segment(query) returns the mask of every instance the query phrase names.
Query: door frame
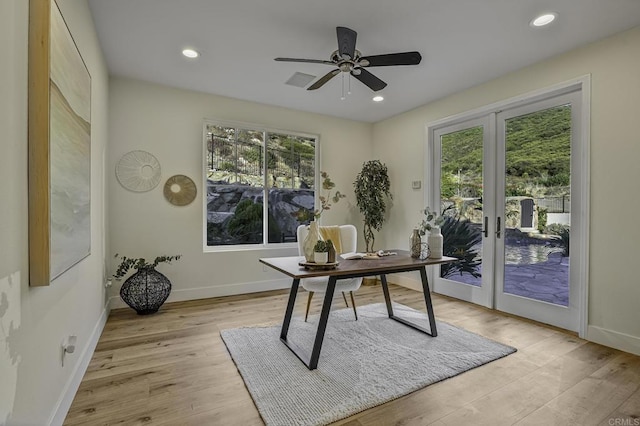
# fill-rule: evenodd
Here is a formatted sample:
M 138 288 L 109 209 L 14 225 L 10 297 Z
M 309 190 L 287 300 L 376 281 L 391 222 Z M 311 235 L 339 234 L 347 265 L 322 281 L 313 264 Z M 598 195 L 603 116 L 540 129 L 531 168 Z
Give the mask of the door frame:
M 576 254 L 571 266 L 576 265 L 572 272 L 577 275 L 578 286 L 577 290 L 576 305 L 579 311 L 578 333 L 581 338 L 586 337 L 588 322 L 589 255 L 590 227 L 590 98 L 591 76 L 589 74 L 548 87 L 536 90 L 465 112 L 446 117 L 426 124 L 425 129 L 425 137 L 424 198 L 428 206 L 435 206 L 439 195 L 439 189 L 434 183 L 439 181 L 436 171 L 430 166 L 436 154 L 434 150 L 435 132 L 439 129 L 491 115 L 493 124 L 489 130 L 495 134 L 495 114 L 505 109 L 514 108 L 543 100 L 547 98 L 579 91 L 581 99 L 581 113 L 580 128 L 582 140 L 578 152 L 571 152 L 576 158 L 572 164 L 578 165 L 577 170 L 572 171 L 578 183 L 575 192 L 578 196 L 576 202 L 572 199 L 572 211 L 582 212 L 581 219 L 576 226 L 580 239 L 579 243 L 572 246 L 572 257 Z M 429 275 L 433 283 L 437 268 L 430 268 Z

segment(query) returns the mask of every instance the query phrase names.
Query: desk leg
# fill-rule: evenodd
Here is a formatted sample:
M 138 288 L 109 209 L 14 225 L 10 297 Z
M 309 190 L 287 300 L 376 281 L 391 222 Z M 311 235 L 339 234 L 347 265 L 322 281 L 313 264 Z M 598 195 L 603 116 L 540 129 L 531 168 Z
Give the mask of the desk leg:
M 329 314 L 335 289 L 337 280 L 335 276 L 330 276 L 327 287 L 320 317 L 314 345 L 308 367 L 311 370 L 316 369 L 323 341 Z
M 433 309 L 432 304 L 428 282 L 426 270 L 426 266 L 420 269 L 421 278 L 423 289 L 425 302 L 431 330 L 431 337 L 437 337 L 437 332 L 434 313 Z
M 386 274 L 381 274 L 380 277 L 384 295 L 387 309 L 389 317 L 392 318 L 394 314 L 393 313 L 392 305 L 386 277 Z
M 393 311 L 391 299 L 385 274 L 381 274 L 380 276 L 389 318 L 429 335 L 433 337 L 437 337 L 437 332 L 434 313 L 430 295 L 426 271 L 426 267 L 423 266 L 419 269 L 421 276 L 422 283 L 427 313 L 430 325 L 430 330 L 428 330 L 403 318 L 396 316 Z
M 287 335 L 292 316 L 293 311 L 298 290 L 300 279 L 293 279 L 292 285 L 284 318 L 281 331 L 280 338 L 286 340 Z

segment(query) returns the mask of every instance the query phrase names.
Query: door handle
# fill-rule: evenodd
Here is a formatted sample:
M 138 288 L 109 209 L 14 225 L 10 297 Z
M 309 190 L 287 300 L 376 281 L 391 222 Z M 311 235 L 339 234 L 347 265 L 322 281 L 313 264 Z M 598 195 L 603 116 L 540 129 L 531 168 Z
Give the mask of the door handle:
M 485 238 L 488 237 L 488 218 L 486 215 L 484 218 L 484 227 L 482 231 L 482 234 L 483 232 Z
M 496 232 L 496 237 L 499 238 L 501 237 L 501 217 L 497 217 Z

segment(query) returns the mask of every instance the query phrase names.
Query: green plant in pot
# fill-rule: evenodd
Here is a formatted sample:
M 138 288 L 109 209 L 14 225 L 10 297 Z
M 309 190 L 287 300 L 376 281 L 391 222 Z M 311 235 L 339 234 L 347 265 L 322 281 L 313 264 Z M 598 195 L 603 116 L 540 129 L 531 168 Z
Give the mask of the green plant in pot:
M 354 188 L 356 197 L 356 201 L 360 211 L 364 217 L 364 237 L 366 246 L 366 250 L 369 254 L 374 251 L 375 236 L 374 231 L 380 231 L 385 220 L 386 206 L 386 202 L 387 198 L 392 198 L 390 191 L 390 182 L 386 166 L 378 160 L 373 160 L 364 163 L 362 169 L 358 174 L 354 183 Z
M 318 240 L 314 246 L 314 262 L 318 264 L 325 264 L 328 262 L 328 258 L 329 246 L 326 241 Z
M 140 316 L 157 312 L 161 305 L 165 302 L 169 295 L 171 290 L 171 283 L 168 278 L 155 269 L 160 263 L 170 263 L 175 260 L 179 260 L 182 255 L 162 256 L 157 256 L 151 264 L 144 258 L 130 258 L 125 256 L 121 257 L 116 253 L 115 258 L 122 258 L 113 277 L 118 280 L 122 279 L 132 268 L 137 270 L 125 281 L 120 290 L 120 296 L 125 303 L 136 311 Z

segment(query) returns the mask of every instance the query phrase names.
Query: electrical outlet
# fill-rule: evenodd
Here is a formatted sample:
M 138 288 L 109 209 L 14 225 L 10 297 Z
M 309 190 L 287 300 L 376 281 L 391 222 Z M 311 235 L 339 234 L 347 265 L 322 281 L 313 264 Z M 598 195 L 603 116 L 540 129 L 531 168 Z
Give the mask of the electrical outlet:
M 412 181 L 412 189 L 420 189 L 421 187 L 421 181 L 419 180 L 415 180 L 417 181 Z
M 76 348 L 77 336 L 75 335 L 71 335 L 64 341 L 63 342 L 61 346 L 62 346 L 62 354 L 61 359 L 62 367 L 64 367 L 64 363 L 65 357 L 68 354 L 72 354 L 74 353 Z

